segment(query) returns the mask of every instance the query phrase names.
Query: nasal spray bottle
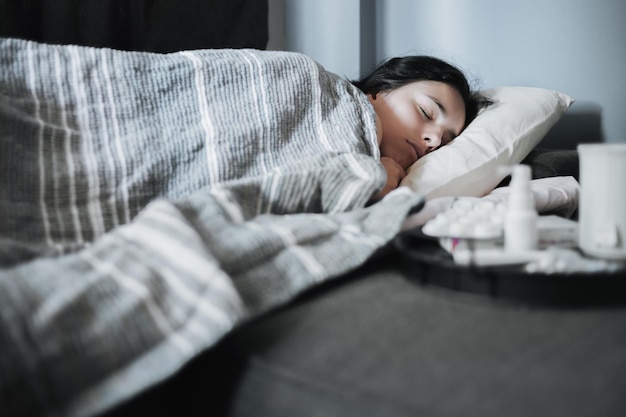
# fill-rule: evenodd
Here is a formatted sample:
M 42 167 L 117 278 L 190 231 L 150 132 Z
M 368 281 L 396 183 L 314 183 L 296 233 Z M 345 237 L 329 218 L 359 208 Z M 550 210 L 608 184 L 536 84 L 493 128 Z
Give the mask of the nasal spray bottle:
M 531 179 L 531 171 L 529 166 L 525 165 L 516 165 L 512 171 L 512 177 L 510 185 L 510 192 L 507 212 L 505 216 L 504 231 L 505 251 L 510 252 L 522 252 L 536 250 L 538 246 L 538 230 L 537 226 L 538 216 L 530 183 Z

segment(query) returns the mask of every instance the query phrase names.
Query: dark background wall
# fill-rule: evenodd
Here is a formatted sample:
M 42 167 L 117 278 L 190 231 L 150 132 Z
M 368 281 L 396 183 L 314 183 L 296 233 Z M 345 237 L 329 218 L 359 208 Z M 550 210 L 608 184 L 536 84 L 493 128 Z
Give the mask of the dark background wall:
M 170 52 L 183 49 L 216 48 L 250 48 L 265 49 L 268 39 L 268 6 L 266 0 L 0 0 L 0 36 L 17 37 L 51 43 L 74 44 L 109 47 L 117 49 L 162 52 Z

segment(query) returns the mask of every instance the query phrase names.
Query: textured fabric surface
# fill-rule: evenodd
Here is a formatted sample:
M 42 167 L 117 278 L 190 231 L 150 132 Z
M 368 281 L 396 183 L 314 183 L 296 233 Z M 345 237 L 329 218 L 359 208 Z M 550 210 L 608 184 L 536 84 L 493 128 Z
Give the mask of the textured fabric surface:
M 306 288 L 355 268 L 394 236 L 410 208 L 423 199 L 407 190 L 399 190 L 373 206 L 363 207 L 384 182 L 384 172 L 378 161 L 373 111 L 366 98 L 347 82 L 324 70 L 303 55 L 246 50 L 190 51 L 165 55 L 71 46 L 46 45 L 8 39 L 0 41 L 0 270 L 0 415 L 91 415 L 109 408 L 167 377 L 241 323 L 285 302 Z
M 529 165 L 532 169 L 532 178 L 543 178 L 555 176 L 572 176 L 579 181 L 579 161 L 578 152 L 575 150 L 549 149 L 544 148 L 531 151 L 528 156 L 523 162 Z
M 387 255 L 379 262 L 371 262 L 341 281 L 332 282 L 293 304 L 231 334 L 220 346 L 223 357 L 221 370 L 237 371 L 238 379 L 232 387 L 224 415 L 233 416 L 394 416 L 526 416 L 549 417 L 558 415 L 582 417 L 591 416 L 620 417 L 626 409 L 626 350 L 626 309 L 623 305 L 579 308 L 530 306 L 418 284 L 407 279 L 398 268 L 399 259 Z M 180 395 L 185 401 L 202 403 L 202 397 Z M 202 380 L 182 375 L 189 387 Z M 154 404 L 147 401 L 134 407 L 134 412 Z M 163 402 L 167 402 L 167 390 L 162 390 Z M 182 378 L 171 382 L 181 384 Z
M 246 216 L 263 212 L 340 211 L 364 204 L 385 176 L 378 164 L 373 110 L 364 95 L 351 85 L 300 54 L 246 50 L 223 50 L 189 51 L 165 55 L 68 46 L 51 46 L 7 39 L 1 44 L 2 94 L 0 121 L 2 128 L 0 193 L 1 236 L 29 242 L 42 242 L 61 249 L 90 242 L 112 228 L 128 222 L 154 197 L 178 198 L 208 186 L 236 184 L 240 189 L 259 182 L 261 187 L 247 189 Z M 305 195 L 280 191 L 282 187 L 302 191 Z

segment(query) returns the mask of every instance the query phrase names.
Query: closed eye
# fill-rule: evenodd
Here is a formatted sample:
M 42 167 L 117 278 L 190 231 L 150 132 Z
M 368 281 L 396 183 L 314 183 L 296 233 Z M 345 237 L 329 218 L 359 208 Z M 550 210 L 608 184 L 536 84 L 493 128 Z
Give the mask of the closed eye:
M 425 117 L 426 117 L 428 121 L 433 120 L 431 116 L 426 112 L 424 108 L 420 106 L 420 110 Z

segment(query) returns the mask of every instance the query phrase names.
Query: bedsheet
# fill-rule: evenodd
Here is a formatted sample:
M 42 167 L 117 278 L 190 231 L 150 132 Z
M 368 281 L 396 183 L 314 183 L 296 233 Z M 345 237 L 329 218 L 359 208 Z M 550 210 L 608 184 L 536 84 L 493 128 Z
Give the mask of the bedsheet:
M 171 375 L 238 325 L 290 300 L 305 289 L 358 267 L 397 233 L 410 209 L 423 201 L 420 196 L 401 188 L 370 207 L 366 202 L 384 184 L 384 171 L 378 162 L 373 110 L 362 93 L 300 54 L 246 50 L 210 50 L 155 54 L 1 39 L 0 44 L 0 334 L 0 415 L 23 416 L 47 415 L 86 416 L 105 411 Z

